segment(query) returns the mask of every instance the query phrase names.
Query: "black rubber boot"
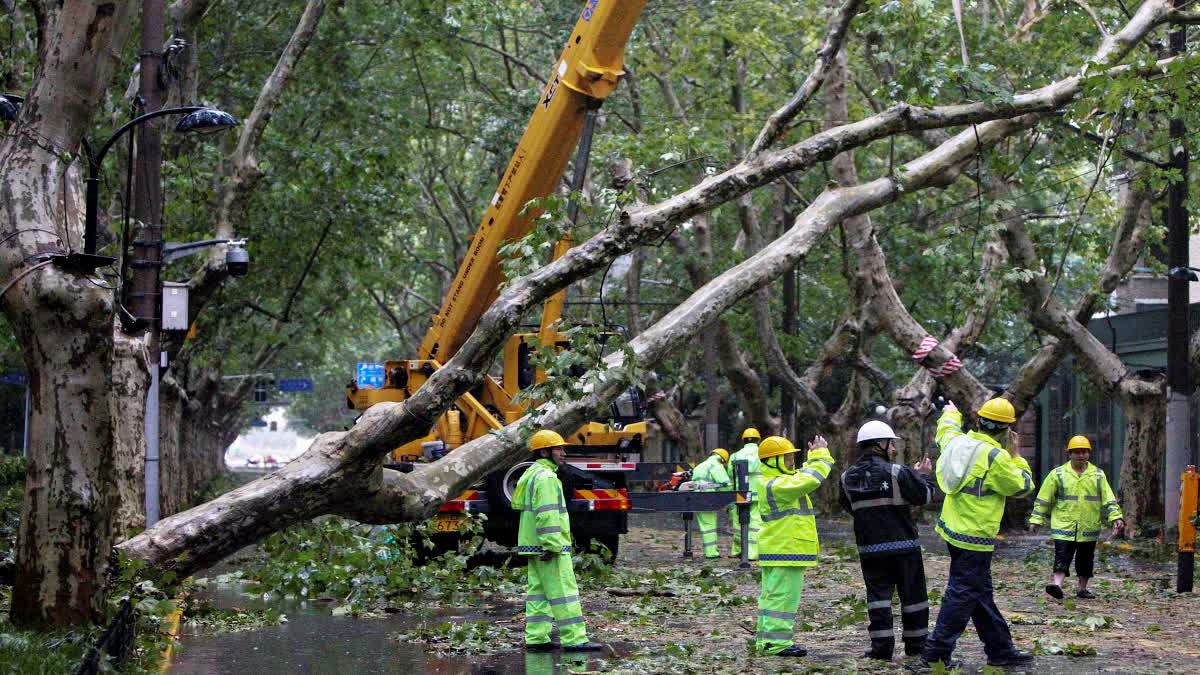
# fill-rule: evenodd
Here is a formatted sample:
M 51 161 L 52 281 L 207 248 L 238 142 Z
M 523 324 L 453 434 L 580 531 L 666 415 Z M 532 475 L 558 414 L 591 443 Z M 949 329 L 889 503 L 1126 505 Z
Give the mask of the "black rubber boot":
M 525 651 L 530 652 L 549 652 L 558 649 L 560 645 L 554 642 L 547 642 L 545 643 L 526 643 L 524 646 Z
M 803 657 L 807 655 L 807 651 L 804 647 L 797 645 L 793 645 L 773 655 L 775 656 L 796 657 Z

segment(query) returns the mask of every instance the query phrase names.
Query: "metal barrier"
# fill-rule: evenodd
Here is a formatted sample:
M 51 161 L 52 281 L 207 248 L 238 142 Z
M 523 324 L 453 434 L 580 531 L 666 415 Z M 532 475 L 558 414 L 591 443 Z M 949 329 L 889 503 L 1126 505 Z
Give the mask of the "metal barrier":
M 110 666 L 119 671 L 132 650 L 136 635 L 135 625 L 136 617 L 131 599 L 126 597 L 108 627 L 93 644 L 75 672 L 75 675 L 95 675 L 101 671 L 101 660 L 104 654 L 110 657 L 105 665 Z M 105 672 L 112 668 L 106 667 Z
M 741 561 L 738 567 L 749 568 L 749 536 L 750 510 L 752 506 L 748 476 L 748 461 L 738 459 L 734 464 L 734 484 L 737 489 L 730 491 L 698 492 L 630 492 L 631 513 L 668 512 L 680 512 L 684 525 L 684 548 L 683 557 L 693 557 L 692 547 L 694 514 L 700 512 L 717 512 L 732 504 L 736 504 L 736 516 L 740 525 Z M 657 464 L 647 473 L 653 475 L 675 465 Z M 670 472 L 664 475 L 669 478 Z

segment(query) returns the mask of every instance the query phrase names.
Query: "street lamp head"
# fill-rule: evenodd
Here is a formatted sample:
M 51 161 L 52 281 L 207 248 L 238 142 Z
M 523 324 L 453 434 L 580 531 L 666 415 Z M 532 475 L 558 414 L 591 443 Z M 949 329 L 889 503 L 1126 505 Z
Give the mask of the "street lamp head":
M 0 121 L 13 121 L 18 117 L 21 105 L 24 99 L 19 96 L 8 94 L 0 94 Z
M 1197 268 L 1183 266 L 1181 267 L 1173 267 L 1168 270 L 1167 276 L 1172 279 L 1195 282 L 1200 281 L 1200 277 L 1197 276 L 1196 272 Z
M 247 251 L 243 247 L 245 240 L 231 241 L 225 255 L 226 268 L 231 277 L 242 277 L 247 275 L 249 266 L 249 256 Z
M 179 133 L 197 133 L 206 134 L 213 133 L 237 126 L 241 123 L 230 114 L 213 108 L 203 108 L 187 115 L 181 119 L 175 127 L 175 131 Z

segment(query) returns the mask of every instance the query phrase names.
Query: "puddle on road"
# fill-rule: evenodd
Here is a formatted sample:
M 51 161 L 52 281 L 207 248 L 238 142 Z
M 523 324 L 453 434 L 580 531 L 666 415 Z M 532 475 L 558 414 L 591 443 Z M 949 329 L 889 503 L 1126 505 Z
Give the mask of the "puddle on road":
M 243 595 L 236 584 L 211 584 L 205 591 L 217 608 L 276 609 L 287 614 L 288 623 L 233 633 L 207 634 L 185 623 L 170 672 L 174 674 L 250 673 L 257 675 L 280 673 L 435 673 L 451 675 L 469 675 L 523 673 L 554 675 L 603 669 L 604 662 L 628 653 L 628 645 L 618 645 L 613 655 L 546 653 L 525 653 L 514 645 L 513 651 L 491 655 L 456 655 L 440 656 L 426 651 L 426 644 L 400 642 L 388 637 L 424 622 L 496 620 L 500 616 L 477 609 L 444 609 L 423 616 L 399 615 L 377 618 L 333 617 L 327 604 L 282 600 L 265 601 L 259 596 Z M 516 611 L 507 606 L 498 615 L 509 617 Z

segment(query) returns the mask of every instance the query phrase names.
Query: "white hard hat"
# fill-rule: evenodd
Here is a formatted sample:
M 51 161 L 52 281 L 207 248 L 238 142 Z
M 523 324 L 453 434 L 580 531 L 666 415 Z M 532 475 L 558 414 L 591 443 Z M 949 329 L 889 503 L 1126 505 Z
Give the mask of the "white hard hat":
M 865 423 L 860 429 L 857 435 L 857 442 L 862 443 L 866 441 L 890 439 L 897 439 L 899 438 L 888 424 L 877 420 L 873 420 Z

